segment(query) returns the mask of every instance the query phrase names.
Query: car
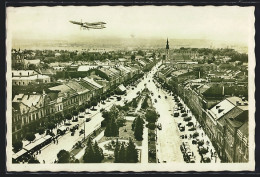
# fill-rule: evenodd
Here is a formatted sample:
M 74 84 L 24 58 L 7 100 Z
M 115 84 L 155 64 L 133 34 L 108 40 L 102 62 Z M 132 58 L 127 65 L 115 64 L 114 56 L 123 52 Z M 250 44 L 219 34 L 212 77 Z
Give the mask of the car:
M 191 157 L 192 156 L 192 152 L 188 151 L 190 152 L 187 152 L 187 155 Z
M 185 151 L 184 147 L 181 145 L 180 144 L 180 149 L 183 154 Z
M 194 157 L 191 156 L 189 160 L 189 163 L 195 163 L 195 161 Z
M 165 99 L 167 99 L 167 96 L 165 96 Z
M 192 144 L 195 144 L 193 145 L 197 144 L 197 141 L 196 140 L 192 140 Z
M 185 131 L 185 126 L 180 126 L 179 129 L 181 132 Z
M 154 103 L 157 103 L 157 99 L 153 100 L 156 102 Z
M 211 161 L 212 160 L 208 157 L 204 157 L 203 160 L 204 163 L 210 163 Z
M 84 132 L 84 130 L 82 128 L 79 133 L 79 135 L 83 134 Z
M 78 122 L 78 118 L 76 118 L 71 121 L 73 122 Z
M 161 130 L 162 130 L 162 126 L 160 122 L 157 126 L 158 129 Z
M 92 118 L 86 118 L 86 122 L 89 122 L 91 119 Z
M 81 118 L 85 118 L 85 115 L 83 111 L 82 113 L 80 113 L 78 117 Z
M 174 112 L 173 116 L 176 117 L 180 116 L 179 115 L 179 112 Z

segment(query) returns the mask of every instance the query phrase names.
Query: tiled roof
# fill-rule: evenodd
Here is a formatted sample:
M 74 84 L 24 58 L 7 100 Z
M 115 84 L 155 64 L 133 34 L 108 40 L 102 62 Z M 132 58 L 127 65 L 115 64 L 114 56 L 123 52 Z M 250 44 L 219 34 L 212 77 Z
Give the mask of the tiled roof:
M 75 81 L 70 81 L 64 84 L 66 85 L 77 92 L 90 91 L 88 89 L 82 86 L 82 85 Z
M 54 87 L 49 88 L 49 90 L 57 90 L 63 93 L 75 93 L 75 91 L 66 85 L 65 84 L 61 84 L 63 85 L 59 85 Z
M 85 77 L 82 79 L 86 82 L 87 82 L 95 87 L 99 89 L 103 87 L 104 86 L 102 86 L 96 82 L 95 82 L 93 78 L 91 79 L 87 77 Z
M 29 107 L 34 106 L 40 101 L 41 95 L 28 95 L 18 94 L 20 95 L 16 95 L 13 100 L 13 102 L 18 102 L 19 104 L 19 102 L 24 104 Z

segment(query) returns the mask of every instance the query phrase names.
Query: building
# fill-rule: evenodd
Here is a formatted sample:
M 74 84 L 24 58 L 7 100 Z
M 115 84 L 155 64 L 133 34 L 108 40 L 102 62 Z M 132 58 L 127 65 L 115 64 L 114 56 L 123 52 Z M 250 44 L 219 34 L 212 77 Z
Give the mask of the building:
M 39 74 L 35 71 L 33 70 L 13 70 L 12 73 L 12 84 L 15 85 L 29 85 L 31 83 L 49 83 L 51 80 L 49 76 Z
M 165 60 L 168 61 L 169 61 L 169 46 L 168 37 L 167 39 L 166 45 L 165 56 Z
M 228 97 L 210 109 L 206 111 L 206 132 L 209 137 L 212 141 L 212 142 L 220 157 L 224 162 L 229 162 L 233 163 L 240 162 L 248 162 L 248 104 L 246 100 L 239 97 Z

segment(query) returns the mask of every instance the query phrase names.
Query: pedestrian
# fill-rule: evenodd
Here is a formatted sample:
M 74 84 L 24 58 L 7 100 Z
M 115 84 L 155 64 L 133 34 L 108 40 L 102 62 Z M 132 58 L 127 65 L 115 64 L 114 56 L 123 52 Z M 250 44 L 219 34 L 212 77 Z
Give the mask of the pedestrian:
M 45 160 L 43 160 L 44 165 L 45 164 Z
M 192 156 L 194 156 L 194 153 L 192 151 Z
M 201 134 L 203 138 L 203 133 L 201 133 Z
M 41 150 L 39 150 L 39 154 L 41 154 Z
M 36 151 L 36 155 L 38 155 L 38 151 Z

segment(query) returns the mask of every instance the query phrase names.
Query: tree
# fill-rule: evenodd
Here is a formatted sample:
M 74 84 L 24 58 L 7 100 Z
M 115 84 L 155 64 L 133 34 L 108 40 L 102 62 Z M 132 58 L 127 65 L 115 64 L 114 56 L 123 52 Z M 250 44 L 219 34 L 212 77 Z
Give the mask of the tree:
M 98 102 L 95 100 L 94 99 L 91 103 L 91 105 L 93 108 L 92 109 L 94 110 L 94 107 L 97 106 Z
M 95 142 L 93 147 L 95 159 L 95 163 L 101 163 L 104 158 L 103 151 L 98 145 L 96 141 Z
M 85 112 L 85 108 L 82 106 L 80 106 L 79 111 L 82 112 L 80 113 Z
M 109 120 L 110 116 L 109 112 L 108 111 L 104 111 L 102 112 L 102 116 L 105 120 Z
M 55 118 L 60 122 L 62 119 L 63 118 L 61 113 L 60 112 L 56 114 Z
M 134 163 L 138 162 L 138 155 L 135 145 L 132 140 L 133 139 L 129 138 L 129 142 L 127 147 L 126 150 L 126 161 L 129 163 Z
M 47 127 L 50 131 L 51 130 L 55 128 L 55 123 L 51 122 L 50 121 L 47 125 Z
M 88 103 L 86 104 L 85 105 L 85 109 L 90 109 L 91 107 L 92 106 Z M 89 110 L 88 113 L 89 115 Z
M 148 121 L 150 123 L 155 123 L 156 122 L 158 117 L 157 113 L 153 110 L 148 110 L 145 115 L 146 119 L 146 121 Z
M 106 96 L 109 102 L 109 97 L 111 96 L 109 92 L 106 94 Z
M 140 117 L 138 117 L 135 124 L 134 133 L 135 139 L 139 141 L 143 140 L 143 136 L 142 138 L 143 134 L 143 123 Z
M 135 108 L 137 108 L 138 104 L 136 98 L 134 98 L 132 102 L 132 106 Z
M 126 161 L 126 152 L 124 142 L 122 142 L 118 155 L 118 162 L 121 163 L 125 163 Z
M 148 97 L 146 97 L 143 102 L 141 106 L 142 109 L 147 109 L 149 105 L 148 104 Z
M 72 115 L 70 114 L 68 114 L 64 117 L 70 122 L 71 118 L 72 120 Z
M 105 96 L 101 96 L 102 103 L 104 104 L 104 102 L 106 99 L 106 97 Z
M 36 135 L 32 133 L 28 133 L 25 138 L 27 138 L 25 139 L 31 142 L 37 137 L 34 136 Z
M 57 153 L 58 163 L 69 163 L 70 161 L 70 153 L 68 151 L 64 150 L 60 150 L 58 154 Z
M 73 114 L 73 117 L 78 115 L 78 113 L 75 109 L 72 114 Z
M 151 130 L 155 130 L 156 127 L 155 123 L 148 123 L 147 125 L 147 129 L 148 128 Z
M 135 55 L 131 55 L 131 61 L 133 62 L 135 59 Z
M 22 150 L 23 144 L 24 143 L 20 140 L 18 140 L 12 143 L 12 144 L 14 152 L 18 152 L 21 148 Z
M 124 118 L 118 118 L 116 121 L 116 122 L 119 127 L 123 127 L 125 125 L 126 119 Z
M 109 122 L 107 123 L 106 128 L 104 134 L 106 137 L 114 137 L 119 135 L 119 127 L 117 125 L 117 123 L 116 123 L 114 118 L 111 118 Z
M 120 144 L 117 138 L 114 152 L 114 156 L 115 158 L 114 163 L 118 163 L 119 161 L 119 156 Z
M 39 127 L 38 132 L 40 135 L 44 134 L 45 133 L 45 129 L 43 127 Z
M 93 149 L 93 145 L 91 140 L 89 137 L 87 144 L 87 146 L 85 150 L 85 154 L 83 156 L 83 161 L 86 163 L 94 163 L 95 161 L 95 154 Z

